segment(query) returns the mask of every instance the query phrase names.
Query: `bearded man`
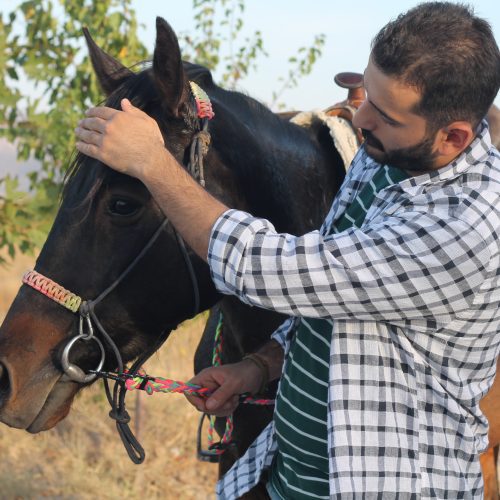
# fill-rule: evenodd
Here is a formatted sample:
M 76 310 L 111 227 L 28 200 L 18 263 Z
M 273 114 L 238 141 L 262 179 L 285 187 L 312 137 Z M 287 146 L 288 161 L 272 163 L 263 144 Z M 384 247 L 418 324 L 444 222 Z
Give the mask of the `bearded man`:
M 197 409 L 223 416 L 233 412 L 240 393 L 255 393 L 270 380 L 281 377 L 273 420 L 217 486 L 220 498 L 238 498 L 260 483 L 272 499 L 351 498 L 415 499 L 420 498 L 481 498 L 483 487 L 478 455 L 487 448 L 488 424 L 478 405 L 493 382 L 500 341 L 500 154 L 491 144 L 487 123 L 483 120 L 500 87 L 500 52 L 488 24 L 463 5 L 446 2 L 422 3 L 388 24 L 376 35 L 364 76 L 367 99 L 354 117 L 354 125 L 362 129 L 365 139 L 320 231 L 296 236 L 276 233 L 270 222 L 224 206 L 195 183 L 168 152 L 155 123 L 125 100 L 120 111 L 103 108 L 92 109 L 77 128 L 78 149 L 115 169 L 141 179 L 189 245 L 209 263 L 214 282 L 221 293 L 234 294 L 244 302 L 291 315 L 268 344 L 239 363 L 204 370 L 191 381 L 214 390 L 209 399 L 190 398 Z

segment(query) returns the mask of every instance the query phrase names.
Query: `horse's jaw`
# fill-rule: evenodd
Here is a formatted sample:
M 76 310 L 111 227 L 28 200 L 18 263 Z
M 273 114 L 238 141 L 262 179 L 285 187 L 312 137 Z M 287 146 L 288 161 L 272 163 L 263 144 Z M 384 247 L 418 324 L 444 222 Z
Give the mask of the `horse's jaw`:
M 49 393 L 42 407 L 34 419 L 25 430 L 31 433 L 36 433 L 53 428 L 53 427 L 67 416 L 70 410 L 74 397 L 80 388 L 79 384 L 71 381 L 59 381 Z

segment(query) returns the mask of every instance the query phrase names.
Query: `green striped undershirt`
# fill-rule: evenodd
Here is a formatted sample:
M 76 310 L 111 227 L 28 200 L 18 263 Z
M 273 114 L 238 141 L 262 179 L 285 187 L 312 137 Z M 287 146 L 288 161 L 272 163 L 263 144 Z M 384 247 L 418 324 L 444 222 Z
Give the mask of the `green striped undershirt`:
M 332 321 L 327 319 L 302 318 L 292 341 L 277 397 L 274 420 L 278 445 L 278 451 L 271 467 L 270 482 L 277 495 L 285 500 L 294 499 L 329 498 L 327 418 L 330 342 L 332 331 Z M 379 169 L 350 205 L 342 216 L 330 229 L 329 233 L 339 233 L 353 226 L 360 227 L 364 220 L 368 210 L 379 191 L 408 177 L 404 171 L 392 167 L 384 166 Z

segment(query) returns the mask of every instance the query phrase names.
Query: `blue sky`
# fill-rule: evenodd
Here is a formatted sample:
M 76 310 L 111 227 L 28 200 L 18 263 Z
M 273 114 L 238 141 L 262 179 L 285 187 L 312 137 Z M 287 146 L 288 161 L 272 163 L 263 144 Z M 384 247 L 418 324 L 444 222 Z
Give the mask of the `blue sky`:
M 363 71 L 368 58 L 371 39 L 386 22 L 421 2 L 412 0 L 384 1 L 362 0 L 353 1 L 323 0 L 246 0 L 245 27 L 247 33 L 252 33 L 257 29 L 262 31 L 268 58 L 260 58 L 257 70 L 241 83 L 240 87 L 251 95 L 267 103 L 271 101 L 272 91 L 279 87 L 278 77 L 286 75 L 288 69 L 287 60 L 301 46 L 310 45 L 315 34 L 323 33 L 327 36 L 322 58 L 309 76 L 301 80 L 298 88 L 286 92 L 281 99 L 290 108 L 306 110 L 325 107 L 344 98 L 344 91 L 337 88 L 333 81 L 333 76 L 340 71 Z M 192 2 L 188 0 L 135 0 L 134 4 L 139 20 L 146 26 L 141 31 L 141 38 L 148 48 L 154 47 L 155 17 L 159 15 L 165 18 L 176 32 L 194 31 Z M 500 46 L 500 8 L 497 0 L 480 0 L 469 2 L 478 14 L 491 22 L 497 42 Z M 500 106 L 500 97 L 495 102 Z
M 261 29 L 268 57 L 259 59 L 257 70 L 240 83 L 240 89 L 266 103 L 271 102 L 272 92 L 280 87 L 279 76 L 285 76 L 288 70 L 287 60 L 300 46 L 310 46 L 315 34 L 324 33 L 326 38 L 323 56 L 317 63 L 313 72 L 301 81 L 297 88 L 286 92 L 281 99 L 288 109 L 310 110 L 316 108 L 324 108 L 345 98 L 345 91 L 334 85 L 333 78 L 336 73 L 343 71 L 363 72 L 368 58 L 371 39 L 386 22 L 420 2 L 412 0 L 385 1 L 361 0 L 352 1 L 324 0 L 246 0 L 245 23 L 245 35 Z M 145 26 L 140 28 L 140 39 L 152 51 L 155 35 L 155 19 L 157 15 L 164 17 L 178 33 L 194 31 L 192 0 L 134 0 L 134 6 L 140 22 Z M 500 10 L 497 0 L 478 0 L 469 3 L 473 6 L 477 14 L 487 19 L 492 25 L 497 41 L 500 46 Z M 16 169 L 14 146 L 0 140 L 0 176 L 8 166 L 10 171 Z M 21 0 L 1 0 L 0 12 L 11 12 Z M 24 165 L 21 170 L 31 169 L 34 165 Z M 500 106 L 500 96 L 495 103 Z

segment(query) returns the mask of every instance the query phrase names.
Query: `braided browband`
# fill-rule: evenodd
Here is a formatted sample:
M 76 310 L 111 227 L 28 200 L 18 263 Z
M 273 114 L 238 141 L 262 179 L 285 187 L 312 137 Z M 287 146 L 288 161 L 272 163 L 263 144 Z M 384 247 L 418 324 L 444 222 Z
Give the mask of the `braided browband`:
M 22 282 L 40 292 L 46 296 L 74 313 L 77 312 L 82 302 L 82 298 L 67 290 L 55 282 L 44 276 L 36 271 L 32 270 L 26 272 L 22 278 Z
M 192 81 L 189 81 L 190 87 L 195 100 L 197 110 L 198 118 L 202 119 L 204 118 L 213 119 L 214 115 L 211 102 L 207 94 L 199 85 Z

